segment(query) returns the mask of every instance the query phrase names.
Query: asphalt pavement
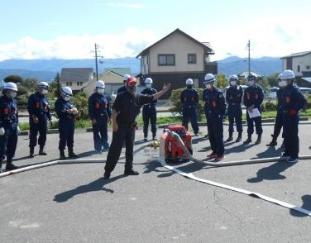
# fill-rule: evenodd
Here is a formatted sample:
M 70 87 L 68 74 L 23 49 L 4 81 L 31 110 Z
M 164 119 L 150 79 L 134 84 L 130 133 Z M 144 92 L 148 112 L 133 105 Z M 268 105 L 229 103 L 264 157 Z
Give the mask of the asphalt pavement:
M 104 164 L 107 153 L 95 154 L 93 150 L 92 133 L 86 133 L 82 130 L 75 133 L 75 151 L 83 158 L 102 158 L 101 162 L 58 165 L 30 171 L 6 177 L 0 179 L 0 242 L 311 242 L 311 218 L 296 212 L 262 200 L 187 179 L 162 167 L 158 160 L 158 149 L 146 148 L 134 156 L 135 169 L 141 172 L 139 176 L 123 176 L 124 160 L 119 162 L 109 181 L 103 180 Z M 311 210 L 311 192 L 310 188 L 311 170 L 310 161 L 305 160 L 292 165 L 283 162 L 214 168 L 191 162 L 173 165 L 183 171 L 191 173 L 198 177 L 253 191 Z M 281 137 L 276 148 L 269 148 L 264 145 L 271 140 L 272 126 L 263 126 L 264 134 L 262 144 L 258 145 L 251 144 L 246 146 L 241 143 L 226 143 L 225 161 L 272 157 L 280 155 Z M 58 159 L 58 134 L 49 134 L 47 144 L 48 156 L 37 156 L 33 159 L 28 159 L 28 138 L 24 136 L 19 137 L 15 163 L 20 166 L 24 166 Z M 209 142 L 202 137 L 206 132 L 206 127 L 201 127 L 201 136 L 193 138 L 194 157 L 204 160 L 210 151 Z M 300 125 L 300 145 L 301 155 L 310 154 L 311 136 L 311 125 Z M 137 143 L 135 149 L 141 147 L 142 131 L 138 130 L 136 136 Z M 225 125 L 225 139 L 228 133 Z

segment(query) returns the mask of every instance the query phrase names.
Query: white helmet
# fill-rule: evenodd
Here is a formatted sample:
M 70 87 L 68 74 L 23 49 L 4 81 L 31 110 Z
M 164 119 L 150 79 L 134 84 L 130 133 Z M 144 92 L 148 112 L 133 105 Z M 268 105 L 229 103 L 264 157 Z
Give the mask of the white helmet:
M 18 91 L 17 86 L 15 83 L 11 82 L 6 82 L 8 83 L 4 83 L 4 85 L 3 89 L 6 90 L 10 90 L 18 92 L 16 91 Z
M 146 84 L 153 84 L 153 82 L 152 78 L 146 78 L 144 82 Z
M 96 83 L 96 88 L 105 89 L 105 84 L 103 80 L 98 80 Z
M 72 96 L 73 95 L 72 90 L 70 87 L 66 86 L 64 87 L 62 87 L 61 90 L 61 94 L 64 96 Z
M 282 80 L 282 73 L 279 73 L 277 77 L 277 80 Z
M 284 80 L 290 80 L 295 79 L 295 73 L 291 70 L 284 70 L 281 74 L 281 79 Z
M 124 77 L 124 79 L 122 80 L 126 81 L 132 76 L 128 74 L 125 74 Z
M 193 83 L 193 79 L 189 78 L 186 80 L 186 85 L 193 85 L 194 81 Z
M 38 84 L 38 88 L 43 88 L 48 89 L 49 85 L 47 82 L 41 82 Z
M 207 73 L 205 76 L 204 81 L 206 83 L 211 83 L 216 81 L 216 80 L 215 76 L 211 73 Z
M 238 79 L 239 79 L 237 75 L 231 75 L 229 79 L 229 81 L 238 81 Z

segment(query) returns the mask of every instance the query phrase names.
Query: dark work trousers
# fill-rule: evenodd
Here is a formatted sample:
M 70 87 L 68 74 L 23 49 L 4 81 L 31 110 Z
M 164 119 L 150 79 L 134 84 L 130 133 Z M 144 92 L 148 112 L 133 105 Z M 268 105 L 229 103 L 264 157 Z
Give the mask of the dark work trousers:
M 277 115 L 276 115 L 274 128 L 273 137 L 276 140 L 277 139 L 280 133 L 283 126 L 283 115 L 281 111 L 277 111 Z M 283 133 L 282 137 L 284 137 L 284 130 L 283 128 Z
M 237 132 L 240 133 L 242 133 L 243 129 L 242 128 L 242 110 L 240 105 L 229 105 L 228 110 L 229 129 L 229 134 L 232 134 L 234 131 L 234 121 L 236 124 Z
M 96 123 L 92 125 L 93 129 L 93 133 L 94 147 L 96 151 L 100 151 L 104 148 L 107 148 L 108 146 L 108 135 L 107 124 L 108 120 L 107 117 L 103 117 L 96 119 Z
M 142 112 L 144 125 L 143 127 L 144 137 L 146 138 L 148 137 L 148 133 L 149 121 L 151 124 L 151 131 L 154 139 L 155 136 L 156 138 L 157 124 L 156 125 L 157 121 L 156 107 L 153 105 L 145 105 L 143 108 L 143 114 Z
M 113 132 L 112 142 L 111 143 L 108 154 L 106 163 L 105 170 L 107 173 L 111 173 L 114 169 L 119 159 L 121 152 L 123 144 L 125 143 L 126 149 L 126 156 L 125 171 L 127 171 L 132 170 L 133 156 L 134 137 L 135 135 L 135 128 L 128 126 L 120 126 L 119 124 L 118 130 L 117 132 Z
M 71 150 L 73 149 L 74 141 L 74 121 L 72 120 L 60 120 L 59 123 L 59 139 L 60 137 L 59 146 L 59 150 L 64 150 L 67 144 L 68 149 Z
M 37 145 L 37 141 L 40 147 L 44 147 L 46 142 L 47 128 L 47 121 L 45 120 L 41 121 L 37 122 L 39 123 L 35 123 L 32 121 L 30 121 L 30 132 L 29 136 L 30 142 L 29 147 L 34 147 Z M 38 134 L 39 132 L 39 136 L 38 141 L 37 139 Z
M 249 136 L 253 134 L 254 132 L 254 124 L 255 122 L 256 132 L 259 135 L 261 135 L 263 131 L 262 128 L 262 119 L 260 115 L 260 117 L 252 118 L 252 120 L 249 116 L 248 112 L 246 112 L 247 114 L 247 123 L 248 129 L 247 127 L 247 132 Z
M 18 138 L 18 136 L 17 127 L 11 127 L 9 128 L 4 128 L 5 130 L 5 134 L 2 136 L 0 136 L 0 158 L 2 162 L 6 156 L 8 162 L 10 163 L 15 154 Z
M 182 124 L 188 131 L 188 124 L 190 120 L 191 124 L 194 134 L 197 134 L 199 130 L 197 119 L 197 112 L 195 107 L 191 107 L 191 108 L 184 107 L 183 110 Z
M 208 129 L 209 139 L 212 151 L 218 156 L 222 156 L 224 155 L 224 151 L 223 132 L 223 119 L 221 116 L 212 114 L 210 115 L 208 115 Z
M 298 126 L 299 120 L 299 115 L 291 116 L 284 114 L 283 117 L 283 123 L 284 143 L 285 149 L 284 153 L 289 156 L 293 158 L 298 158 L 299 148 Z

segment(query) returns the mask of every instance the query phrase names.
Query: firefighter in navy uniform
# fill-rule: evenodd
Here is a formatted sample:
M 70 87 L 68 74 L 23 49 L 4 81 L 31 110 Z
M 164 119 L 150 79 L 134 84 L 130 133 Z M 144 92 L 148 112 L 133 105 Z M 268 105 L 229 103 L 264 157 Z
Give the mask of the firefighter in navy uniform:
M 123 83 L 124 81 L 124 85 L 117 90 L 117 94 L 118 96 L 121 92 L 122 93 L 126 91 L 126 84 L 129 78 L 130 80 L 131 76 L 129 74 L 125 74 L 124 76 Z
M 203 93 L 203 99 L 205 103 L 205 111 L 207 115 L 207 119 L 209 139 L 212 151 L 212 152 L 208 157 L 209 161 L 213 159 L 217 162 L 223 159 L 224 155 L 223 129 L 223 118 L 225 114 L 226 108 L 225 99 L 222 92 L 214 86 L 216 80 L 213 74 L 209 73 L 205 75 L 204 85 L 205 83 L 206 88 Z
M 193 80 L 189 78 L 189 79 L 186 80 L 186 84 L 187 88 L 182 91 L 180 96 L 180 100 L 182 105 L 182 116 L 183 114 L 182 120 L 182 124 L 188 131 L 188 123 L 190 120 L 192 127 L 193 131 L 195 135 L 198 135 L 199 129 L 197 119 L 197 109 L 199 100 L 198 93 L 194 88 L 193 90 Z
M 257 139 L 255 143 L 256 144 L 260 144 L 263 130 L 262 129 L 262 120 L 261 116 L 250 118 L 248 111 L 252 113 L 253 109 L 258 109 L 260 113 L 261 111 L 261 105 L 263 101 L 264 97 L 263 91 L 256 83 L 256 77 L 250 74 L 248 77 L 248 84 L 249 86 L 245 89 L 244 94 L 244 99 L 243 97 L 244 104 L 247 110 L 246 114 L 247 120 L 247 127 L 248 125 L 247 132 L 248 136 L 247 140 L 244 141 L 244 144 L 248 144 L 252 142 L 252 135 L 254 132 L 254 122 L 256 127 Z
M 278 79 L 278 83 L 280 88 L 277 91 L 277 102 L 278 100 L 277 108 L 277 112 L 275 120 L 274 131 L 272 135 L 271 134 L 272 138 L 271 142 L 266 146 L 270 146 L 273 147 L 277 145 L 277 139 L 280 133 L 283 126 L 283 114 L 281 105 L 282 101 L 283 91 L 284 93 L 284 88 L 286 87 L 287 83 L 286 81 L 281 79 L 282 74 L 279 74 Z M 284 131 L 282 137 L 284 138 Z M 282 148 L 284 145 L 284 140 L 283 143 Z
M 238 136 L 236 140 L 236 142 L 240 142 L 242 138 L 242 111 L 241 104 L 243 95 L 243 91 L 241 87 L 241 86 L 238 85 L 238 79 L 237 75 L 232 75 L 229 80 L 230 86 L 226 92 L 226 101 L 228 105 L 228 110 L 227 110 L 229 122 L 229 136 L 226 142 L 229 142 L 233 140 L 234 125 L 234 121 L 236 123 L 237 133 L 238 131 Z
M 113 135 L 111 145 L 108 152 L 107 161 L 105 167 L 104 179 L 109 179 L 111 173 L 115 167 L 120 156 L 123 144 L 125 143 L 126 149 L 126 159 L 124 175 L 138 175 L 139 173 L 133 170 L 132 166 L 133 160 L 133 154 L 134 138 L 135 130 L 137 125 L 135 120 L 137 116 L 140 112 L 140 108 L 144 105 L 152 102 L 160 97 L 170 89 L 170 85 L 164 85 L 161 91 L 151 96 L 149 95 L 136 95 L 136 78 L 132 77 L 127 82 L 127 91 L 122 93 L 118 95 L 112 107 L 112 117 Z
M 34 149 L 37 144 L 37 136 L 39 132 L 38 143 L 40 147 L 39 150 L 39 155 L 47 155 L 45 151 L 44 152 L 44 148 L 46 141 L 47 130 L 48 124 L 48 120 L 51 121 L 50 107 L 49 106 L 47 96 L 49 84 L 45 82 L 41 82 L 38 84 L 38 88 L 37 92 L 31 95 L 28 100 L 28 107 L 27 107 L 29 115 L 30 132 L 29 136 L 30 144 L 29 143 L 30 151 L 30 158 L 34 157 Z
M 107 128 L 111 118 L 111 112 L 109 99 L 104 94 L 105 88 L 105 84 L 102 80 L 96 81 L 96 89 L 94 93 L 89 97 L 88 103 L 89 115 L 92 121 L 93 134 L 94 146 L 96 152 L 100 153 L 109 149 L 108 138 L 108 130 Z
M 8 171 L 18 168 L 11 162 L 15 154 L 17 143 L 19 130 L 18 123 L 18 117 L 17 106 L 15 98 L 17 94 L 17 84 L 10 82 L 4 83 L 3 92 L 3 96 L 0 97 L 0 173 L 2 170 L 2 163 L 6 156 L 7 163 L 6 161 L 6 171 Z
M 55 105 L 55 110 L 59 119 L 59 135 L 60 139 L 59 143 L 60 159 L 66 159 L 64 151 L 67 144 L 68 150 L 68 154 L 69 158 L 77 158 L 78 156 L 74 153 L 73 149 L 74 143 L 74 139 L 75 119 L 78 114 L 78 110 L 70 101 L 72 94 L 72 89 L 69 87 L 62 87 L 60 93 L 60 97 L 56 100 Z
M 156 139 L 157 125 L 157 121 L 156 106 L 157 100 L 155 100 L 150 103 L 143 106 L 143 110 L 142 113 L 144 125 L 143 128 L 144 137 L 144 141 L 147 141 L 149 121 L 150 121 L 151 125 L 152 139 L 154 140 Z M 157 90 L 152 87 L 153 81 L 151 78 L 146 78 L 145 82 L 146 88 L 142 90 L 141 94 L 146 95 L 153 95 L 157 93 Z
M 304 108 L 305 108 L 306 104 L 306 99 L 300 91 L 294 84 L 295 76 L 294 72 L 291 70 L 284 70 L 280 78 L 287 83 L 286 87 L 284 89 L 281 102 L 281 108 L 283 112 L 283 120 L 284 142 L 284 152 L 282 156 L 283 157 L 287 158 L 287 162 L 294 163 L 298 161 L 299 145 L 298 129 L 299 117 L 299 111 Z

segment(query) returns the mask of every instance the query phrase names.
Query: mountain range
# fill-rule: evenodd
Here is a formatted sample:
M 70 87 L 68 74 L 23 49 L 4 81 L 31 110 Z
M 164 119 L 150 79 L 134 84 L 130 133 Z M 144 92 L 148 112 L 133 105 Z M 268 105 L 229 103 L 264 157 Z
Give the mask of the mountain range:
M 92 59 L 73 59 L 69 60 L 65 59 L 37 59 L 33 60 L 12 59 L 8 60 L 0 61 L 0 80 L 7 76 L 12 74 L 19 75 L 24 78 L 34 78 L 41 80 L 50 81 L 54 79 L 57 73 L 63 68 L 75 67 L 79 68 L 86 67 L 93 67 L 95 70 L 95 61 Z M 257 58 L 251 59 L 251 70 L 261 75 L 267 76 L 274 73 L 282 71 L 282 63 L 280 58 L 270 57 L 263 57 L 261 58 Z M 229 75 L 244 72 L 246 71 L 248 66 L 247 62 L 247 58 L 242 58 L 235 56 L 232 56 L 218 61 L 218 73 Z M 133 74 L 138 74 L 140 71 L 140 61 L 135 58 L 128 57 L 126 58 L 109 59 L 99 60 L 99 72 L 103 72 L 105 69 L 112 68 L 130 68 Z

